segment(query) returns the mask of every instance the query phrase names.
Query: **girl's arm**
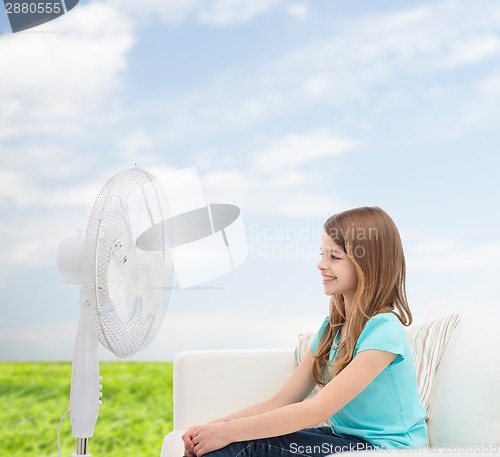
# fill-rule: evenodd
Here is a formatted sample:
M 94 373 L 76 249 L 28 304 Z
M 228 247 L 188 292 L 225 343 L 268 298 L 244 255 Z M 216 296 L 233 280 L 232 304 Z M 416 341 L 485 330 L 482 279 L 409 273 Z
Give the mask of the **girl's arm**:
M 232 442 L 249 440 L 283 435 L 314 426 L 323 421 L 338 411 L 363 391 L 386 367 L 396 359 L 397 355 L 389 352 L 378 350 L 366 350 L 358 354 L 343 371 L 333 378 L 311 401 L 289 404 L 270 411 L 248 417 L 234 419 L 228 422 L 214 423 L 199 427 L 192 435 L 192 441 L 194 445 L 194 453 L 199 457 L 206 453 L 225 446 Z

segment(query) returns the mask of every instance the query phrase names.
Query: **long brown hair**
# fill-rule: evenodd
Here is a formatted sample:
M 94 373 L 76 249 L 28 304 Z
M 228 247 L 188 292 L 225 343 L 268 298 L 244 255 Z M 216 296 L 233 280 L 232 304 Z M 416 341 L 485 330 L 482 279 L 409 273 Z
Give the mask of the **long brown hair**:
M 345 340 L 339 344 L 336 358 L 330 364 L 329 354 L 337 332 L 346 320 L 345 302 L 342 295 L 332 295 L 330 303 L 329 319 L 330 323 L 322 334 L 313 367 L 313 376 L 318 384 L 324 385 L 335 375 L 341 372 L 352 361 L 355 345 L 368 320 L 379 313 L 392 312 L 397 316 L 403 325 L 408 326 L 412 323 L 413 319 L 407 300 L 405 283 L 406 279 L 406 264 L 401 239 L 395 223 L 385 211 L 378 207 L 360 207 L 336 214 L 327 219 L 323 227 L 325 231 L 353 262 L 357 273 L 357 289 L 354 297 L 350 319 L 347 324 Z M 326 374 L 327 367 L 331 370 Z

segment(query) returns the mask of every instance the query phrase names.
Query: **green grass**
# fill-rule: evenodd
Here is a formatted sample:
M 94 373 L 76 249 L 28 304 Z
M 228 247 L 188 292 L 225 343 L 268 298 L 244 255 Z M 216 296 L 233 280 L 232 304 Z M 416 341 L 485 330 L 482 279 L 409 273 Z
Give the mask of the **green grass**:
M 93 456 L 120 457 L 124 455 L 138 457 L 159 457 L 163 436 L 172 429 L 172 362 L 100 362 L 100 373 L 103 378 L 103 400 L 93 438 L 89 442 L 89 451 Z M 58 363 L 46 362 L 38 363 L 16 362 L 0 362 L 0 439 L 2 454 L 11 457 L 57 457 L 57 431 L 60 418 L 69 405 L 69 396 L 71 372 L 71 363 L 65 362 Z M 76 439 L 72 436 L 69 414 L 65 417 L 61 430 L 61 456 L 71 456 L 75 451 Z

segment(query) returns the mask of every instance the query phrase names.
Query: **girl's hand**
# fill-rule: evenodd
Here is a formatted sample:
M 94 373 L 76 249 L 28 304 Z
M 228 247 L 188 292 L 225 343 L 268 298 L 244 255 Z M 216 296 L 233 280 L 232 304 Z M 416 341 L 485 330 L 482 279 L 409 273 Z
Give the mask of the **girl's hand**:
M 182 439 L 184 443 L 184 451 L 185 457 L 196 457 L 195 453 L 194 452 L 194 448 L 195 446 L 192 440 L 193 433 L 198 430 L 201 426 L 193 426 L 195 427 L 191 427 L 183 434 Z
M 231 443 L 232 441 L 229 436 L 228 423 L 226 422 L 218 422 L 216 423 L 210 423 L 197 428 L 193 431 L 191 439 L 192 443 L 194 443 L 194 453 L 197 457 L 201 457 L 206 454 L 224 447 Z

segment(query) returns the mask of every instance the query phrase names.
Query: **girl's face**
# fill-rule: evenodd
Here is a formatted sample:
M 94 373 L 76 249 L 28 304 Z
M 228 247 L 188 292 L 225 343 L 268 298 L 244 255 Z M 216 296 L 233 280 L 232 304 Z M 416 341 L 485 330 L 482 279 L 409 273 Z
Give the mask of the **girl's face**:
M 322 258 L 317 266 L 323 278 L 324 291 L 326 295 L 342 294 L 348 300 L 353 298 L 357 287 L 357 275 L 354 264 L 344 251 L 334 242 L 328 234 L 324 231 L 321 238 L 321 254 Z

